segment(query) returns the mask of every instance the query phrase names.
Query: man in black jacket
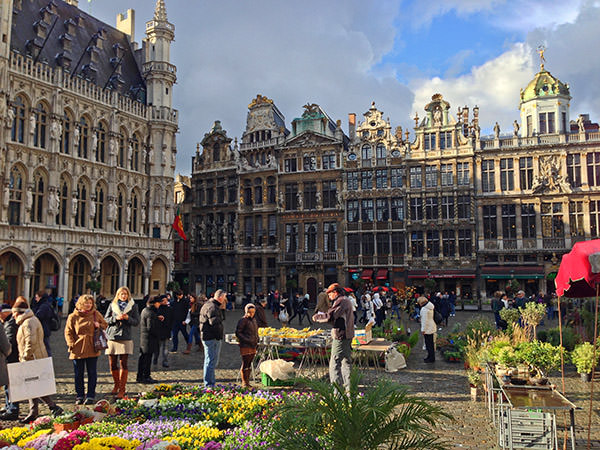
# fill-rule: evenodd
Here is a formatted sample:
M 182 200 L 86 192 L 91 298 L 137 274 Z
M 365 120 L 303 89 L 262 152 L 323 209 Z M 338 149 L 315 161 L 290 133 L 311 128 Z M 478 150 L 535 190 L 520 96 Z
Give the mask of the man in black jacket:
M 54 300 L 50 293 L 45 293 L 41 291 L 35 295 L 31 304 L 31 308 L 37 318 L 38 318 L 42 325 L 44 333 L 44 342 L 48 355 L 51 356 L 50 342 L 51 328 L 51 323 L 55 313 L 53 309 L 53 304 Z
M 0 319 L 3 323 L 5 333 L 9 342 L 11 345 L 11 353 L 6 358 L 6 364 L 11 363 L 18 362 L 19 358 L 19 354 L 16 334 L 17 336 L 18 326 L 12 315 L 11 305 L 3 304 L 0 312 Z M 5 392 L 5 412 L 0 416 L 0 420 L 8 420 L 10 421 L 19 419 L 19 402 L 10 403 L 8 391 L 8 384 L 4 386 Z
M 155 380 L 150 377 L 151 371 L 152 355 L 156 352 L 158 352 L 160 339 L 160 326 L 161 322 L 158 316 L 158 309 L 161 303 L 160 297 L 156 296 L 150 300 L 142 312 L 140 318 L 140 355 L 138 363 L 138 369 L 136 381 L 143 383 L 153 383 Z
M 204 348 L 204 381 L 205 387 L 214 387 L 216 382 L 215 375 L 215 369 L 218 364 L 221 346 L 224 335 L 224 310 L 227 302 L 226 293 L 220 289 L 215 292 L 214 296 L 201 307 L 199 320 L 200 326 L 201 338 Z
M 155 353 L 153 363 L 156 365 L 160 356 L 162 360 L 162 367 L 169 368 L 168 357 L 168 342 L 171 335 L 172 325 L 173 321 L 171 307 L 169 304 L 168 297 L 165 295 L 160 296 L 161 304 L 158 310 L 158 317 L 160 321 L 160 327 L 161 329 L 160 334 L 159 351 Z
M 171 302 L 172 320 L 173 320 L 172 327 L 172 347 L 170 351 L 173 353 L 177 352 L 178 346 L 178 334 L 181 332 L 186 343 L 188 342 L 187 324 L 185 322 L 189 309 L 189 300 L 184 296 L 183 292 L 180 290 L 175 292 L 174 300 Z

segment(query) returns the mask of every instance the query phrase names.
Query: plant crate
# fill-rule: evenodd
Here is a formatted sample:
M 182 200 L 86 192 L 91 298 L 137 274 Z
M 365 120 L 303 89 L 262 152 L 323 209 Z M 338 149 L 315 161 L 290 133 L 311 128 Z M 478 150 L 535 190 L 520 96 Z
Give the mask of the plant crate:
M 294 379 L 286 380 L 273 380 L 270 376 L 265 373 L 261 373 L 262 384 L 267 387 L 274 386 L 293 386 L 294 384 Z

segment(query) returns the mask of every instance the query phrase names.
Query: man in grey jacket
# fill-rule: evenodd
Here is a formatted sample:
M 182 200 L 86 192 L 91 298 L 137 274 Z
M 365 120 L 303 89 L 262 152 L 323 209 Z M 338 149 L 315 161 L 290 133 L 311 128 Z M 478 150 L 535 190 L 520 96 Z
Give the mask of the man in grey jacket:
M 203 375 L 205 387 L 214 387 L 216 381 L 215 374 L 215 370 L 218 364 L 221 346 L 224 336 L 224 328 L 223 324 L 224 318 L 224 311 L 226 306 L 227 300 L 226 292 L 220 289 L 215 292 L 214 296 L 201 307 L 199 319 L 201 338 L 204 349 L 204 375 Z
M 345 290 L 337 283 L 333 283 L 327 288 L 326 292 L 332 305 L 326 312 L 319 312 L 312 317 L 315 322 L 330 322 L 333 324 L 332 333 L 333 338 L 329 368 L 330 379 L 331 383 L 343 384 L 347 393 L 350 388 L 350 380 L 352 349 L 351 344 L 354 337 L 354 315 L 351 301 L 345 294 Z

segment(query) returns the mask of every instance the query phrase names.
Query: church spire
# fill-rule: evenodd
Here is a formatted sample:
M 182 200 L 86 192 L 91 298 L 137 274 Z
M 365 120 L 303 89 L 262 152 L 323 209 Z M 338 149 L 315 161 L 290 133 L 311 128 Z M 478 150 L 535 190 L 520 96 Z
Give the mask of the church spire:
M 157 0 L 154 15 L 154 20 L 159 21 L 167 21 L 167 17 L 165 4 L 164 0 Z

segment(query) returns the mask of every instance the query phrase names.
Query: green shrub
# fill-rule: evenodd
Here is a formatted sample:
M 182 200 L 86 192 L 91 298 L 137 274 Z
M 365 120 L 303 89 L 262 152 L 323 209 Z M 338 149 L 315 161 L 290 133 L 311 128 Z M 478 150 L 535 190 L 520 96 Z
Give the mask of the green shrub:
M 567 350 L 572 352 L 575 346 L 581 342 L 581 337 L 576 333 L 572 327 L 564 327 L 562 335 L 563 339 L 563 347 Z M 541 330 L 538 334 L 538 339 L 542 342 L 547 342 L 555 346 L 560 346 L 560 335 L 559 328 L 557 327 L 546 330 Z
M 464 332 L 466 337 L 471 339 L 475 339 L 480 336 L 493 335 L 496 331 L 496 327 L 494 323 L 486 317 L 481 316 L 477 316 L 469 321 L 466 326 Z
M 593 354 L 594 352 L 594 348 L 592 344 L 588 342 L 584 342 L 584 343 L 576 346 L 571 355 L 571 358 L 577 369 L 577 373 L 590 373 L 597 364 L 600 351 L 596 350 L 596 361 L 594 362 Z

